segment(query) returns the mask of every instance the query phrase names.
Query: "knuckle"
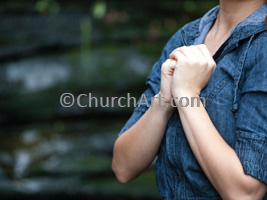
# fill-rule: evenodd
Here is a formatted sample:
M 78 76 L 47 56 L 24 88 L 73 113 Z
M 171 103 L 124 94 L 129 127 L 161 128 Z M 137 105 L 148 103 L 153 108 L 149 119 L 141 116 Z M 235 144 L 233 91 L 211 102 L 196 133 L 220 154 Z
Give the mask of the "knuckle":
M 199 63 L 202 62 L 195 59 L 192 59 L 191 62 L 193 65 L 201 64 Z
M 190 65 L 194 63 L 192 63 L 193 61 L 188 59 L 184 59 L 183 61 L 185 65 Z
M 180 53 L 180 50 L 175 50 L 177 51 L 173 52 L 173 54 L 176 58 L 177 56 L 179 51 Z
M 174 49 L 171 54 L 173 54 L 177 52 L 178 51 L 180 51 L 178 50 L 182 48 L 183 47 L 179 47 L 175 49 Z
M 208 47 L 204 44 L 201 44 L 200 47 L 202 48 L 206 48 Z
M 212 59 L 209 61 L 209 65 L 212 67 L 215 67 L 216 65 L 215 61 Z
M 179 48 L 178 47 L 177 51 L 182 51 L 190 47 L 186 46 L 183 46 Z
M 161 70 L 164 70 L 166 67 L 166 60 L 162 65 Z
M 201 59 L 200 58 L 199 63 L 201 66 L 206 66 L 207 64 L 207 60 L 205 59 Z
M 189 49 L 195 48 L 194 47 L 194 45 L 189 45 L 191 46 L 185 46 Z
M 175 50 L 175 52 L 174 50 L 172 54 L 175 56 L 176 56 L 176 55 L 179 50 Z
M 161 71 L 165 71 L 168 67 L 170 60 L 171 59 L 168 59 L 162 64 Z
M 203 44 L 198 44 L 200 45 L 196 45 L 196 48 L 200 49 L 201 47 L 202 49 Z

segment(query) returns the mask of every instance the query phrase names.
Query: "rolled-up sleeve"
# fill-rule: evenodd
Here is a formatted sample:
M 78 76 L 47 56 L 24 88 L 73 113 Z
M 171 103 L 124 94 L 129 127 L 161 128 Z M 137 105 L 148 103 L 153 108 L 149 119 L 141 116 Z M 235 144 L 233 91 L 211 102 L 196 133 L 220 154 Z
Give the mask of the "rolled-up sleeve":
M 266 112 L 267 104 L 267 94 L 253 93 L 249 93 L 251 94 L 246 94 L 243 98 L 241 107 L 239 112 L 238 123 L 236 143 L 235 147 L 238 156 L 243 166 L 245 173 L 250 175 L 258 179 L 267 184 L 267 110 Z
M 241 91 L 240 106 L 237 114 L 236 135 L 236 140 L 235 149 L 238 156 L 242 164 L 245 173 L 254 177 L 267 184 L 267 62 L 267 58 L 264 54 L 265 47 L 262 47 L 262 49 L 255 52 L 257 58 L 253 61 L 251 57 L 251 63 L 254 62 L 254 66 L 251 67 L 247 72 L 247 76 L 244 81 Z M 258 49 L 263 45 L 259 44 Z

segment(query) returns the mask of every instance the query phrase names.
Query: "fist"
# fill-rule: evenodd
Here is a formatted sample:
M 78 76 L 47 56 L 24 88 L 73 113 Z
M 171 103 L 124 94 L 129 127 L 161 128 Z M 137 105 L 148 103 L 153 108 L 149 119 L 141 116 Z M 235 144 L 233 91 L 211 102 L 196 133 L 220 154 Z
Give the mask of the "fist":
M 177 48 L 170 55 L 170 59 L 176 61 L 176 65 L 173 73 L 173 77 L 171 87 L 171 91 L 172 95 L 177 97 L 183 94 L 189 94 L 192 96 L 199 96 L 202 89 L 207 85 L 216 66 L 216 64 L 211 55 L 206 45 L 195 45 L 193 46 Z

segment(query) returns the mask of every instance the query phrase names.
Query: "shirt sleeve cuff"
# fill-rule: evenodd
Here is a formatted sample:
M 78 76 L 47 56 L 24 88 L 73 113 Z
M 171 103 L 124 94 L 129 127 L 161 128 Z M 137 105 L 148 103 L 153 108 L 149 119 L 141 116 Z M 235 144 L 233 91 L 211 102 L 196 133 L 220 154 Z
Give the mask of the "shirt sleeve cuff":
M 240 160 L 242 165 L 243 165 L 244 173 L 252 176 L 253 177 L 258 179 L 266 184 L 267 184 L 267 136 L 263 134 L 258 134 L 246 132 L 238 131 L 237 134 L 235 150 Z

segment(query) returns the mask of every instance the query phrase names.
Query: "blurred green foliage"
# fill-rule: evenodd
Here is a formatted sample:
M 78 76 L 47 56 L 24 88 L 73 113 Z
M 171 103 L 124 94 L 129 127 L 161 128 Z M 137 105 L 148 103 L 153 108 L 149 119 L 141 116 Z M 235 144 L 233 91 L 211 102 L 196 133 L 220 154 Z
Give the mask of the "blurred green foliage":
M 92 14 L 95 19 L 103 19 L 105 17 L 107 9 L 107 3 L 104 1 L 97 1 L 93 4 L 92 9 Z
M 57 14 L 60 10 L 60 6 L 57 2 L 56 0 L 38 0 L 36 3 L 35 7 L 36 11 L 41 13 L 44 14 Z

